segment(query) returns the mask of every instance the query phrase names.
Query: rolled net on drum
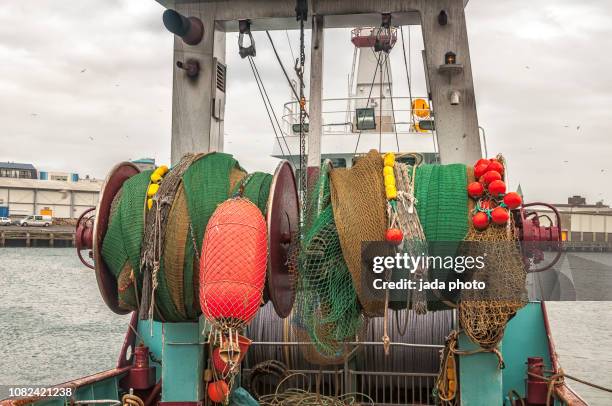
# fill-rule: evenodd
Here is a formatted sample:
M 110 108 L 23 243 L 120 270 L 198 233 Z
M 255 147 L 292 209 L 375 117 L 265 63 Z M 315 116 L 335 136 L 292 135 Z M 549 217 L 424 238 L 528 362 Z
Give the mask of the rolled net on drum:
M 455 256 L 462 240 L 467 236 L 469 216 L 468 212 L 467 179 L 466 166 L 462 164 L 452 164 L 448 165 L 420 165 L 416 171 L 415 188 L 416 208 L 423 231 L 428 242 L 428 256 L 437 257 Z M 448 295 L 442 296 L 438 291 L 427 291 L 428 309 L 433 310 L 447 309 L 455 306 L 454 301 L 457 299 Z M 445 281 L 456 276 L 453 272 L 431 266 L 428 270 L 429 279 Z
M 145 319 L 151 316 L 157 320 L 172 322 L 191 321 L 196 320 L 201 312 L 198 297 L 200 252 L 205 228 L 210 217 L 218 205 L 230 197 L 244 184 L 242 194 L 251 201 L 265 214 L 272 175 L 256 172 L 248 177 L 246 172 L 231 155 L 220 153 L 188 154 L 162 178 L 151 210 L 146 209 L 147 191 L 152 171 L 145 171 L 128 179 L 117 194 L 112 202 L 108 228 L 102 246 L 102 256 L 110 271 L 117 278 L 119 307 L 129 310 L 139 310 L 141 318 Z
M 335 223 L 337 227 L 342 253 L 347 264 L 361 305 L 366 316 L 381 316 L 384 311 L 385 303 L 383 295 L 373 295 L 366 278 L 373 275 L 362 270 L 362 246 L 363 242 L 385 241 L 385 234 L 387 227 L 387 215 L 386 211 L 387 203 L 383 178 L 383 159 L 377 151 L 372 150 L 367 155 L 360 157 L 350 169 L 334 169 L 330 172 L 331 186 L 331 199 Z
M 330 184 L 329 180 L 330 162 L 326 161 L 322 166 L 319 179 L 315 187 L 310 207 L 311 221 L 304 231 L 304 236 L 298 259 L 299 265 L 296 300 L 293 312 L 293 328 L 296 335 L 302 338 L 309 338 L 314 344 L 314 348 L 304 348 L 304 356 L 312 362 L 320 364 L 336 363 L 346 349 L 342 342 L 353 341 L 365 322 L 361 316 L 360 307 L 348 267 L 343 255 L 331 203 Z
M 405 253 L 412 257 L 418 257 L 422 255 L 427 255 L 428 250 L 426 238 L 418 216 L 416 205 L 415 188 L 416 166 L 412 166 L 402 163 L 396 162 L 394 169 L 398 192 L 396 217 L 400 228 L 404 234 L 404 238 L 401 245 L 398 248 L 398 252 Z M 415 310 L 416 314 L 425 314 L 427 311 L 427 298 L 424 292 L 416 290 L 410 290 L 407 295 L 406 308 Z M 417 281 L 423 279 L 428 280 L 427 264 L 426 264 L 407 276 L 411 279 Z
M 125 181 L 120 191 L 113 200 L 109 217 L 109 225 L 102 246 L 102 256 L 111 273 L 118 279 L 118 295 L 119 305 L 126 310 L 137 310 L 139 301 L 139 295 L 142 287 L 139 267 L 144 228 L 144 217 L 146 192 L 152 171 L 144 171 L 132 177 Z

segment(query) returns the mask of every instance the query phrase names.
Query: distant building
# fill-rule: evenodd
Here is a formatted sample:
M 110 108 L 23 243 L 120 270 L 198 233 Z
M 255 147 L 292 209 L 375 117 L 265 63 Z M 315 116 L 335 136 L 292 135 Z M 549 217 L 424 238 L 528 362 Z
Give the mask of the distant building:
M 10 217 L 21 217 L 36 214 L 49 214 L 56 218 L 77 218 L 84 211 L 89 208 L 94 207 L 98 204 L 100 190 L 102 185 L 102 181 L 95 181 L 85 180 L 77 182 L 58 180 L 20 179 L 14 178 L 0 178 L 0 207 L 7 207 Z
M 156 166 L 154 158 L 143 158 L 135 160 L 131 162 L 136 165 L 141 171 L 155 169 Z
M 562 237 L 564 241 L 571 241 L 577 247 L 583 247 L 586 249 L 590 249 L 594 247 L 608 247 L 605 249 L 612 249 L 612 208 L 600 201 L 594 204 L 588 204 L 585 197 L 576 195 L 568 198 L 567 203 L 553 204 L 559 212 L 561 220 Z M 537 211 L 541 214 L 552 215 L 551 211 L 542 209 Z
M 76 173 L 61 172 L 39 171 L 39 179 L 42 180 L 60 181 L 65 182 L 79 182 L 79 175 Z
M 0 162 L 0 178 L 8 178 L 31 179 L 38 179 L 36 168 L 32 164 L 26 163 Z
M 573 212 L 577 211 L 584 212 L 586 211 L 591 212 L 608 212 L 612 211 L 609 205 L 604 204 L 603 201 L 596 202 L 595 204 L 587 204 L 586 198 L 578 195 L 571 196 L 567 200 L 567 204 L 563 203 L 554 205 L 558 210 L 564 212 L 572 211 Z

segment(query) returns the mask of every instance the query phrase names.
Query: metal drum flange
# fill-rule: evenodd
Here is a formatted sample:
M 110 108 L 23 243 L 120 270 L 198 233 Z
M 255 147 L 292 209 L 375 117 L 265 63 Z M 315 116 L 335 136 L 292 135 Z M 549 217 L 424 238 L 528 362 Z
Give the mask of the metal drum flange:
M 299 203 L 296 183 L 293 168 L 289 161 L 282 160 L 277 167 L 272 180 L 267 206 L 268 244 L 269 250 L 266 290 L 275 310 L 279 317 L 286 318 L 291 312 L 295 298 L 295 285 L 297 278 L 290 270 L 288 260 L 291 248 L 295 248 L 295 244 L 299 244 Z
M 111 208 L 114 199 L 126 180 L 141 172 L 135 165 L 129 162 L 123 162 L 116 165 L 109 173 L 101 189 L 99 203 L 97 207 L 94 226 L 93 239 L 93 255 L 95 266 L 95 271 L 98 287 L 102 297 L 107 306 L 116 314 L 126 314 L 131 311 L 120 308 L 118 304 L 118 293 L 117 282 L 114 276 L 109 270 L 102 257 L 102 245 L 109 224 Z

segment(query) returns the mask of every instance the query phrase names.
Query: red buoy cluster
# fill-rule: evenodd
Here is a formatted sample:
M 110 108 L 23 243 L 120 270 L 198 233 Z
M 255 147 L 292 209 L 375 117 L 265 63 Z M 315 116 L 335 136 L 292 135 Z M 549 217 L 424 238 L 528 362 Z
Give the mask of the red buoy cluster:
M 503 164 L 496 158 L 478 160 L 474 166 L 474 175 L 478 180 L 469 184 L 467 188 L 468 195 L 477 201 L 477 202 L 472 218 L 472 223 L 477 230 L 484 230 L 492 223 L 498 225 L 503 225 L 507 223 L 510 217 L 509 211 L 518 207 L 522 204 L 522 198 L 518 193 L 514 192 L 506 193 L 506 185 L 503 180 L 505 169 Z

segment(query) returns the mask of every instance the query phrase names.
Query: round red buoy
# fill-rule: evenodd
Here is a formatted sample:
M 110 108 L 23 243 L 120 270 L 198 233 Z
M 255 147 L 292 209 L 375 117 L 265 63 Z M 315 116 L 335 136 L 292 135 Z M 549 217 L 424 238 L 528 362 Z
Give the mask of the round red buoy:
M 518 193 L 514 192 L 510 192 L 505 195 L 503 200 L 505 205 L 510 209 L 515 209 L 519 207 L 522 203 L 522 199 L 520 195 Z
M 387 242 L 397 245 L 401 244 L 403 240 L 403 233 L 401 229 L 397 228 L 391 228 L 386 230 L 386 232 L 385 237 Z
M 477 161 L 474 166 L 475 167 L 479 165 L 487 165 L 487 167 L 490 163 L 490 160 L 485 158 L 482 158 Z
M 487 228 L 489 224 L 489 219 L 486 213 L 482 212 L 477 212 L 472 218 L 472 222 L 475 228 L 479 230 L 483 230 Z
M 473 198 L 477 198 L 482 196 L 484 192 L 484 186 L 479 182 L 472 182 L 467 186 L 468 195 Z
M 474 175 L 476 179 L 480 178 L 482 176 L 487 172 L 489 164 L 489 162 L 483 163 L 485 162 L 478 164 L 474 167 Z
M 495 171 L 488 171 L 483 175 L 483 179 L 484 183 L 488 185 L 494 181 L 499 180 L 501 180 L 501 176 L 499 172 Z
M 502 207 L 496 207 L 491 213 L 491 218 L 493 222 L 494 223 L 500 225 L 507 223 L 509 219 L 509 215 L 508 210 Z
M 489 171 L 495 171 L 502 175 L 503 175 L 504 171 L 504 167 L 500 162 L 496 160 L 492 160 L 489 165 L 487 169 Z
M 226 382 L 222 380 L 218 380 L 208 384 L 207 392 L 210 399 L 215 403 L 221 403 L 225 401 L 229 393 L 229 388 Z
M 488 186 L 488 190 L 491 196 L 495 197 L 495 198 L 499 197 L 505 193 L 506 191 L 506 186 L 504 182 L 500 180 L 496 180 L 491 182 Z

